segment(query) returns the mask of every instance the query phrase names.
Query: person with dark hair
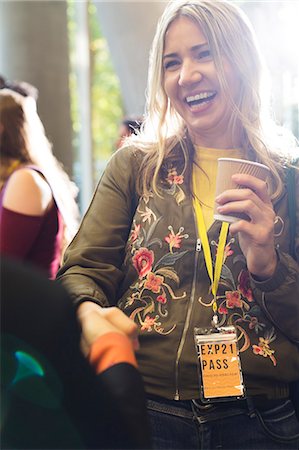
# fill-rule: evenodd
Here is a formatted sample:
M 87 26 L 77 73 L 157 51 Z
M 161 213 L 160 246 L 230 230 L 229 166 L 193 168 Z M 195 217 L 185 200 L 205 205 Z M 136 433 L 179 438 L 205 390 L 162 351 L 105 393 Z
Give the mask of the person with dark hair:
M 117 307 L 138 325 L 140 347 L 136 354 L 146 388 L 154 449 L 239 449 L 254 450 L 299 449 L 299 424 L 290 396 L 290 384 L 299 378 L 299 209 L 295 208 L 294 246 L 290 248 L 292 231 L 288 198 L 299 199 L 299 170 L 294 166 L 294 187 L 287 190 L 288 169 L 298 152 L 297 141 L 289 132 L 276 124 L 271 114 L 264 66 L 253 29 L 244 13 L 234 2 L 207 0 L 175 0 L 168 3 L 158 23 L 150 56 L 146 113 L 141 133 L 132 137 L 111 157 L 76 236 L 66 251 L 63 265 L 58 274 L 58 281 L 67 289 L 77 305 L 92 302 L 98 309 Z M 253 174 L 235 173 L 232 178 L 234 186 L 215 196 L 219 158 L 245 161 L 244 165 L 264 165 L 269 175 L 260 179 Z M 232 223 L 222 217 L 237 216 Z
M 140 132 L 142 124 L 142 118 L 138 117 L 125 117 L 121 122 L 119 128 L 119 136 L 117 141 L 116 146 L 117 149 L 126 144 L 126 138 L 132 135 L 136 135 Z
M 126 334 L 134 336 L 136 329 L 128 318 L 125 324 L 126 335 L 107 317 L 100 315 L 85 304 L 80 312 L 81 327 L 78 322 L 72 302 L 65 291 L 34 268 L 3 257 L 0 264 L 1 286 L 1 449 L 149 449 L 150 444 L 145 402 L 145 396 L 141 377 L 137 369 L 132 345 Z M 84 349 L 87 359 L 82 354 L 79 347 L 81 328 Z
M 9 89 L 20 94 L 21 95 L 25 97 L 32 97 L 37 102 L 39 93 L 37 88 L 31 84 L 27 82 L 23 81 L 15 81 L 17 80 L 12 81 L 8 80 L 4 77 L 0 75 L 0 89 Z
M 36 98 L 37 92 L 33 86 L 22 82 L 5 82 L 0 91 L 0 249 L 0 253 L 33 263 L 44 270 L 50 278 L 54 278 L 58 269 L 65 246 L 69 243 L 77 230 L 79 222 L 79 211 L 76 201 L 77 189 L 53 154 L 51 146 L 46 136 L 44 128 L 37 112 Z

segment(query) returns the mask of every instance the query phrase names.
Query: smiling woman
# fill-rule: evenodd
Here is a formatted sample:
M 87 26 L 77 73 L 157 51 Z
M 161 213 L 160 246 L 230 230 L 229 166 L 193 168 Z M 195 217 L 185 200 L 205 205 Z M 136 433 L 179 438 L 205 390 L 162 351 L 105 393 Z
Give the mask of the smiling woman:
M 239 133 L 235 131 L 235 135 L 231 135 L 233 130 L 229 126 L 229 121 L 232 114 L 233 104 L 236 104 L 239 95 L 240 83 L 237 74 L 230 63 L 223 57 L 221 61 L 227 88 L 223 88 L 220 83 L 211 48 L 202 30 L 194 20 L 182 15 L 171 24 L 166 34 L 163 60 L 164 64 L 164 88 L 171 105 L 188 125 L 188 129 L 193 143 L 207 147 L 217 146 L 227 148 L 241 145 Z
M 299 425 L 289 394 L 289 383 L 299 378 L 299 303 L 299 224 L 295 233 L 295 253 L 292 257 L 289 247 L 290 231 L 285 166 L 291 162 L 296 143 L 273 122 L 263 87 L 264 67 L 252 28 L 242 11 L 230 2 L 209 0 L 176 0 L 168 4 L 158 24 L 151 51 L 148 80 L 147 112 L 140 134 L 131 137 L 112 157 L 99 183 L 93 200 L 76 237 L 67 250 L 58 278 L 70 291 L 76 303 L 93 302 L 100 308 L 116 305 L 138 325 L 140 345 L 136 357 L 146 386 L 154 449 L 221 449 L 257 450 L 298 449 Z M 228 189 L 215 198 L 216 178 L 219 158 L 233 158 L 265 164 L 269 169 L 268 180 L 248 174 L 234 174 L 236 188 Z M 230 224 L 214 219 L 214 204 L 217 211 L 225 215 L 245 213 L 247 217 Z M 299 172 L 295 169 L 295 197 L 299 196 Z

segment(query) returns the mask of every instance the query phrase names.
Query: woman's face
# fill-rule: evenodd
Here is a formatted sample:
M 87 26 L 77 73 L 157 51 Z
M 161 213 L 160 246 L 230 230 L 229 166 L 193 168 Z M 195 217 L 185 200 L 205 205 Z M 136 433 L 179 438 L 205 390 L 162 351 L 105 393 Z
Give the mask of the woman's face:
M 225 148 L 232 146 L 231 130 L 228 130 L 228 124 L 231 113 L 231 109 L 218 80 L 217 72 L 207 40 L 199 26 L 191 19 L 185 16 L 180 16 L 170 25 L 165 37 L 165 45 L 163 57 L 164 79 L 164 89 L 173 107 L 185 122 L 194 143 L 202 146 Z M 230 96 L 236 101 L 239 93 L 239 81 L 227 59 L 223 59 L 223 65 Z

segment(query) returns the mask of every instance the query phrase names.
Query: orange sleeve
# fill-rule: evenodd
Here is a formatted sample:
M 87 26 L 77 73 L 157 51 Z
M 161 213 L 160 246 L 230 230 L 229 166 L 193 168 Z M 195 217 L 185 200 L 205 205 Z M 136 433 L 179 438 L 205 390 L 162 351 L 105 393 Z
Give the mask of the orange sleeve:
M 115 332 L 109 332 L 100 337 L 92 344 L 89 356 L 89 361 L 94 368 L 97 374 L 102 372 L 112 366 L 119 363 L 129 363 L 136 367 L 138 366 L 130 339 L 125 335 Z

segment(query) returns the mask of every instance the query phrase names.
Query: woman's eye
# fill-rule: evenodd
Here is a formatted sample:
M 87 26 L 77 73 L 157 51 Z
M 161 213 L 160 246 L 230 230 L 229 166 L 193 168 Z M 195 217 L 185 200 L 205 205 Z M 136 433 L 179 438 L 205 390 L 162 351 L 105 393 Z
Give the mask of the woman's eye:
M 180 63 L 176 60 L 169 60 L 171 61 L 167 61 L 164 65 L 165 70 L 173 68 L 174 68 Z
M 209 50 L 203 50 L 205 51 L 201 51 L 198 56 L 200 58 L 198 59 L 210 58 L 211 56 L 211 51 Z

